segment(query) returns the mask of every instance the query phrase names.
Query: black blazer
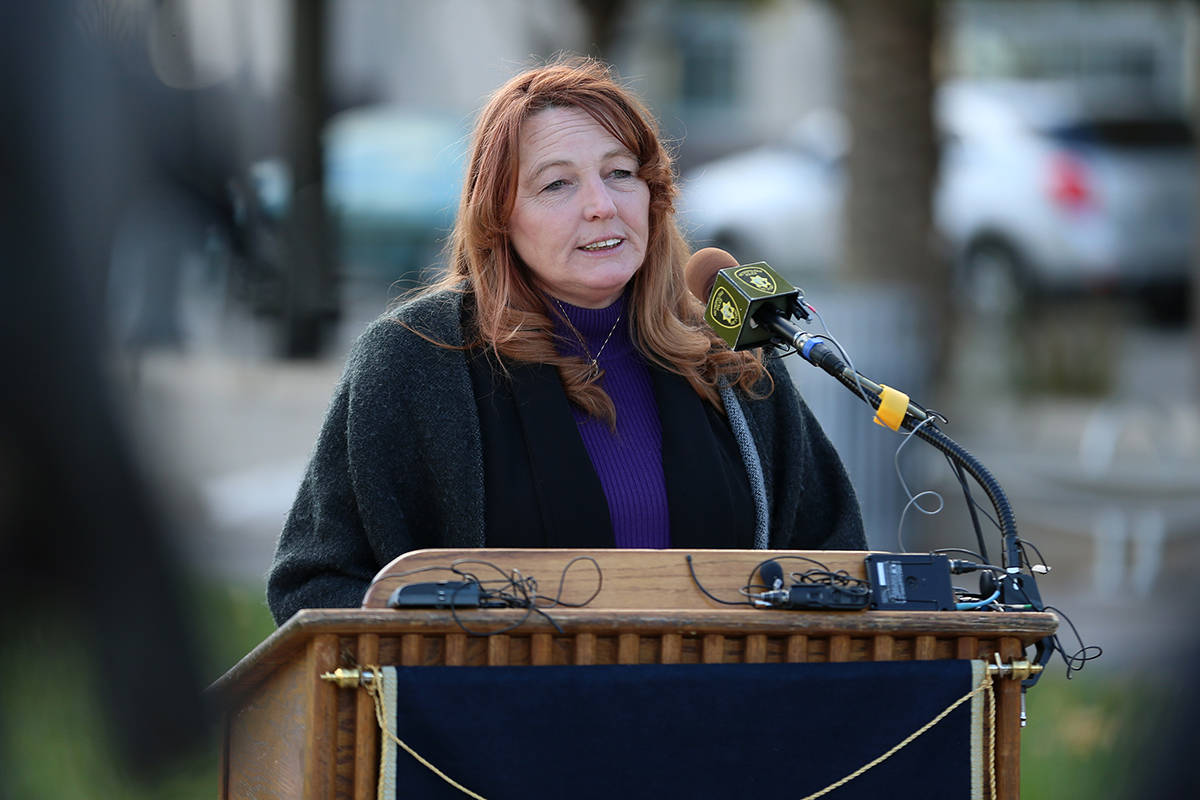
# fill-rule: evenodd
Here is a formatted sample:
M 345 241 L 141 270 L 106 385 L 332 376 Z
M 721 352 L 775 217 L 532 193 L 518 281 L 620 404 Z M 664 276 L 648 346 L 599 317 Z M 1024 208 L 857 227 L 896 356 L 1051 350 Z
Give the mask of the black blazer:
M 484 461 L 487 547 L 520 547 L 602 548 L 615 546 L 607 500 L 579 433 L 557 371 L 550 365 L 510 364 L 505 372 L 495 368 L 493 359 L 483 352 L 470 360 L 480 422 Z M 682 377 L 649 364 L 662 431 L 662 455 L 670 521 L 670 546 L 678 548 L 752 548 L 756 513 L 745 468 L 726 419 L 698 396 Z

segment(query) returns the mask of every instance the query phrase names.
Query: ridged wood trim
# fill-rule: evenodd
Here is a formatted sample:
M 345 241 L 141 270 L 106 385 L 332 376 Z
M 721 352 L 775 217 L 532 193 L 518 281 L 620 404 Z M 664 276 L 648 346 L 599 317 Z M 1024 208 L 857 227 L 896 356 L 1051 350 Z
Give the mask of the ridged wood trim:
M 767 660 L 767 638 L 765 634 L 748 634 L 745 641 L 744 658 L 745 663 L 765 663 Z
M 635 633 L 623 633 L 618 636 L 617 663 L 625 665 L 637 664 L 641 661 L 640 652 L 640 637 Z
M 466 634 L 460 633 L 450 633 L 445 636 L 445 644 L 444 663 L 448 666 L 461 666 L 466 664 L 466 658 L 467 638 Z
M 703 636 L 702 653 L 702 661 L 707 664 L 714 663 L 723 663 L 725 651 L 725 637 L 720 634 L 711 634 Z
M 359 691 L 355 693 L 356 703 L 353 796 L 355 800 L 375 800 L 377 793 L 377 783 L 379 756 L 379 733 L 373 698 L 365 691 Z M 377 634 L 365 634 L 358 637 L 357 648 L 357 660 L 360 665 L 378 665 L 380 638 Z
M 916 637 L 913 652 L 913 660 L 933 660 L 936 656 L 936 647 L 937 641 L 935 636 L 931 635 L 921 635 Z
M 422 635 L 414 633 L 406 633 L 401 638 L 401 665 L 406 666 L 418 666 L 422 664 Z
M 874 637 L 872 644 L 872 660 L 877 661 L 886 661 L 893 660 L 893 656 L 895 640 L 892 636 L 884 634 Z
M 664 664 L 676 664 L 681 662 L 682 656 L 682 635 L 678 633 L 665 633 L 661 638 L 662 646 L 660 656 L 660 662 Z
M 1021 691 L 1020 682 L 1015 680 L 998 680 L 994 682 L 995 690 L 997 727 L 995 760 L 997 772 L 997 795 L 999 800 L 1018 800 L 1020 792 L 1020 707 Z M 1007 663 L 1025 656 L 1019 639 L 1011 637 L 1000 637 L 998 644 L 998 650 L 1002 662 Z
M 828 660 L 831 662 L 845 662 L 850 660 L 851 640 L 848 635 L 840 634 L 829 637 L 829 653 Z
M 533 665 L 548 665 L 552 663 L 553 655 L 553 642 L 551 634 L 536 633 L 531 638 L 531 658 L 530 660 Z
M 577 665 L 592 665 L 596 664 L 596 638 L 595 634 L 587 633 L 581 633 L 576 636 L 574 640 L 575 647 L 574 662 Z
M 510 664 L 511 636 L 504 634 L 500 634 L 488 638 L 487 643 L 487 664 L 490 666 L 504 666 Z
M 960 659 L 966 659 L 968 660 L 976 658 L 979 648 L 979 641 L 977 637 L 965 636 L 957 639 L 956 644 L 956 657 Z
M 1054 633 L 1058 623 L 1053 614 L 1029 612 L 1000 613 L 976 611 L 932 612 L 869 611 L 842 613 L 761 610 L 753 613 L 724 610 L 674 611 L 609 611 L 585 609 L 553 609 L 553 617 L 569 634 L 585 631 L 601 634 L 637 633 L 641 635 L 659 635 L 666 631 L 718 633 L 741 637 L 748 633 L 819 636 L 842 633 L 861 638 L 887 634 L 897 638 L 897 658 L 905 657 L 914 636 L 941 636 L 949 649 L 954 646 L 951 640 L 961 636 L 979 637 L 981 642 L 993 641 L 1002 635 L 1018 638 L 1026 647 Z M 299 658 L 313 636 L 324 633 L 352 636 L 369 633 L 391 636 L 402 635 L 401 663 L 414 666 L 422 663 L 419 636 L 438 637 L 461 630 L 449 611 L 425 610 L 404 612 L 384 609 L 323 609 L 300 611 L 211 686 L 208 695 L 219 708 L 234 708 L 242 697 L 252 694 L 277 669 Z M 521 610 L 458 611 L 458 617 L 473 628 L 515 623 L 527 614 Z M 519 629 L 522 635 L 541 635 L 555 629 L 546 621 L 533 616 Z
M 786 659 L 788 663 L 803 663 L 808 661 L 808 636 L 800 634 L 795 634 L 788 637 L 787 642 Z
M 333 797 L 337 800 L 354 800 L 356 767 L 358 695 L 363 692 L 336 691 L 336 726 L 333 739 L 334 753 L 334 768 Z M 354 663 L 354 652 L 343 650 L 343 663 Z

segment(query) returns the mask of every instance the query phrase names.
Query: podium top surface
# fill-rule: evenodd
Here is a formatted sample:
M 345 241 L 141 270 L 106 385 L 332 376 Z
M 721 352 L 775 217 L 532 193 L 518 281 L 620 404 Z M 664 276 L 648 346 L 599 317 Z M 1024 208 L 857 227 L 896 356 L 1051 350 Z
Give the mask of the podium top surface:
M 755 569 L 766 560 L 777 560 L 786 574 L 824 567 L 861 579 L 865 577 L 864 551 L 827 551 L 571 549 L 480 549 L 426 549 L 402 554 L 378 572 L 362 601 L 363 608 L 388 608 L 388 598 L 397 587 L 413 583 L 462 580 L 459 573 L 468 572 L 483 581 L 506 578 L 516 573 L 523 579 L 534 578 L 539 595 L 558 598 L 565 604 L 584 604 L 591 610 L 692 610 L 730 608 L 753 611 L 749 605 L 728 606 L 709 597 L 703 591 L 729 602 L 746 603 L 742 588 L 760 581 Z

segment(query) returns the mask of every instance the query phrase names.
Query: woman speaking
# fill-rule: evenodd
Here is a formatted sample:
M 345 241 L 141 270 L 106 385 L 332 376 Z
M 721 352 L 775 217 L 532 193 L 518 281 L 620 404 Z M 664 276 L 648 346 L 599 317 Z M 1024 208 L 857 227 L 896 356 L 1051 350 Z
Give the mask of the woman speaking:
M 765 362 L 759 352 L 732 352 L 704 325 L 702 304 L 687 292 L 683 269 L 689 252 L 675 219 L 673 166 L 646 108 L 598 62 L 583 59 L 536 68 L 512 78 L 491 97 L 476 123 L 445 277 L 370 325 L 353 347 L 277 549 L 268 584 L 268 601 L 278 624 L 303 607 L 357 607 L 375 573 L 397 556 L 420 547 L 469 547 L 866 549 L 858 505 L 841 462 L 782 368 Z

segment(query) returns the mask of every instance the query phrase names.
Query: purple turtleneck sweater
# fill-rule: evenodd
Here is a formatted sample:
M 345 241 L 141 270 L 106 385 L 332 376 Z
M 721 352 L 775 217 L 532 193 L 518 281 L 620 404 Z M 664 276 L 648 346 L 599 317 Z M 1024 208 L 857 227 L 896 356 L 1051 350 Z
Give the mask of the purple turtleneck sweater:
M 662 432 L 649 369 L 635 348 L 629 334 L 626 300 L 623 295 L 613 304 L 603 309 L 590 309 L 559 302 L 575 330 L 558 322 L 560 352 L 588 359 L 599 352 L 598 364 L 603 371 L 601 386 L 611 398 L 616 408 L 616 429 L 572 406 L 572 411 L 581 437 L 604 490 L 610 512 L 616 548 L 666 548 L 670 546 L 669 515 L 661 453 Z M 579 341 L 579 334 L 586 338 L 586 351 Z

